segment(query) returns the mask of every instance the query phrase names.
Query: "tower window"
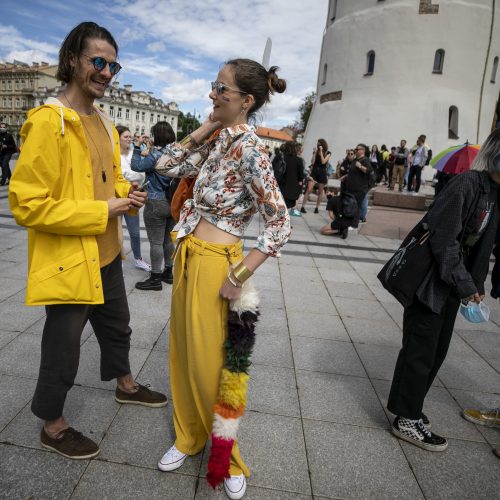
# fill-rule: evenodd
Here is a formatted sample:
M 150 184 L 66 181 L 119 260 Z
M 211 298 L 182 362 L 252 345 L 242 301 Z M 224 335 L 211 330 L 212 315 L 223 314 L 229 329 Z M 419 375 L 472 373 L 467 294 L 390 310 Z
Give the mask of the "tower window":
M 448 134 L 448 139 L 459 139 L 458 131 L 459 117 L 459 112 L 457 106 L 450 106 L 449 111 Z
M 371 75 L 374 73 L 375 61 L 375 52 L 372 50 L 367 53 L 367 67 L 365 76 Z
M 433 73 L 441 74 L 443 71 L 445 53 L 444 49 L 437 49 L 435 53 L 434 64 L 433 69 Z
M 496 77 L 498 68 L 499 58 L 497 55 L 494 59 L 493 64 L 491 77 L 490 81 L 491 83 L 495 83 L 496 81 Z
M 325 85 L 327 80 L 327 71 L 328 67 L 327 64 L 324 64 L 323 70 L 323 74 L 322 85 Z

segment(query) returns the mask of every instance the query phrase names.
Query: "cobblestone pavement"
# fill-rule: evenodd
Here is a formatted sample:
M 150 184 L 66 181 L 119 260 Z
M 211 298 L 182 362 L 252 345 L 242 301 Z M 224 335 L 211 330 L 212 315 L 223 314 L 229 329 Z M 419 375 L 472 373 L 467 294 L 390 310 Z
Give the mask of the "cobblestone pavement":
M 293 237 L 280 260 L 268 260 L 257 273 L 256 281 L 261 291 L 262 307 L 247 411 L 240 428 L 242 453 L 251 469 L 247 499 L 357 498 L 362 499 L 392 499 L 497 498 L 500 488 L 499 459 L 492 454 L 492 446 L 500 444 L 500 431 L 473 426 L 459 416 L 463 406 L 487 406 L 500 404 L 500 306 L 491 301 L 493 321 L 473 328 L 458 319 L 449 355 L 427 399 L 425 409 L 436 431 L 451 439 L 445 453 L 429 453 L 395 439 L 388 430 L 392 416 L 384 409 L 401 336 L 402 308 L 382 289 L 375 276 L 399 241 L 351 233 L 346 241 L 319 235 L 318 229 L 326 220 L 324 212 L 314 216 L 311 209 L 305 217 L 293 219 Z M 157 471 L 156 462 L 173 442 L 172 407 L 157 409 L 117 405 L 113 398 L 113 385 L 99 380 L 99 348 L 89 326 L 82 337 L 80 368 L 75 386 L 69 393 L 65 413 L 75 427 L 99 441 L 102 455 L 91 461 L 70 461 L 41 449 L 39 441 L 40 423 L 29 410 L 36 380 L 44 315 L 44 308 L 23 306 L 27 268 L 26 231 L 16 226 L 8 209 L 6 188 L 0 188 L 0 499 L 147 499 L 226 498 L 222 491 L 212 492 L 205 483 L 207 451 L 188 460 L 178 472 L 168 474 Z M 130 356 L 134 375 L 141 381 L 169 394 L 167 362 L 170 286 L 161 292 L 136 291 L 133 284 L 145 275 L 134 268 L 129 254 L 124 266 L 133 332 Z M 245 243 L 247 248 L 253 244 L 261 223 L 255 219 Z M 143 229 L 143 255 L 148 256 L 148 243 Z

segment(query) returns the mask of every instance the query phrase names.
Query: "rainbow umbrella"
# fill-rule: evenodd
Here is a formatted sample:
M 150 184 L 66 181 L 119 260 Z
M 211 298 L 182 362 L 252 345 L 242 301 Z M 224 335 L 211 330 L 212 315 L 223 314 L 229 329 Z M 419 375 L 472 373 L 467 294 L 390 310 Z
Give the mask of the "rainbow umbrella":
M 450 174 L 458 174 L 470 170 L 473 161 L 477 155 L 480 149 L 480 144 L 470 144 L 467 142 L 464 144 L 451 147 L 441 152 L 431 160 L 430 165 L 437 169 L 439 171 Z

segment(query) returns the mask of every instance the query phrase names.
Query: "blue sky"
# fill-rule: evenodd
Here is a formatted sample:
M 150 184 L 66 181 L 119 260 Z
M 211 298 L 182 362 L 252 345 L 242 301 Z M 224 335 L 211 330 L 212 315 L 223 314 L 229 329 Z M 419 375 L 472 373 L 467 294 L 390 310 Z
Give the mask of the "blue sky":
M 26 62 L 38 61 L 57 62 L 58 49 L 64 37 L 71 28 L 82 21 L 93 21 L 108 28 L 116 39 L 120 48 L 119 59 L 123 68 L 118 77 L 121 86 L 131 83 L 136 90 L 152 91 L 166 101 L 176 101 L 184 112 L 190 111 L 205 117 L 211 107 L 208 97 L 210 81 L 214 80 L 222 62 L 233 57 L 246 57 L 261 61 L 267 37 L 272 37 L 271 64 L 281 66 L 280 76 L 287 80 L 288 88 L 286 94 L 276 95 L 261 115 L 262 125 L 279 128 L 293 121 L 298 115 L 298 108 L 304 96 L 315 89 L 322 36 L 326 21 L 327 0 L 134 0 L 83 1 L 79 0 L 2 0 L 0 23 L 0 61 L 17 59 Z

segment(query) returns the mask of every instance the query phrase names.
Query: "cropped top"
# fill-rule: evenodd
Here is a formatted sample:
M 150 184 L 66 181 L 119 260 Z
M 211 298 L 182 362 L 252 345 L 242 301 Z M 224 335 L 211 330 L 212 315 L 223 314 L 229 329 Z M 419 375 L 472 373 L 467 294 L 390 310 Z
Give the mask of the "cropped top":
M 287 208 L 274 176 L 272 166 L 263 144 L 255 133 L 254 127 L 244 124 L 223 129 L 216 138 L 195 149 L 186 149 L 176 143 L 165 147 L 164 153 L 155 166 L 158 173 L 172 177 L 197 177 L 194 185 L 193 198 L 186 201 L 181 212 L 177 237 L 181 238 L 193 232 L 200 219 L 203 218 L 220 229 L 241 238 L 257 210 L 261 213 L 265 221 L 263 230 L 257 239 L 256 248 L 269 255 L 279 257 L 281 248 L 290 237 L 290 220 Z

